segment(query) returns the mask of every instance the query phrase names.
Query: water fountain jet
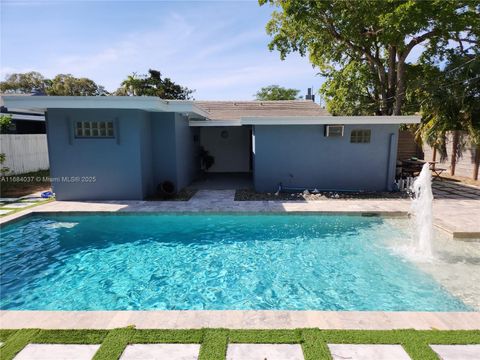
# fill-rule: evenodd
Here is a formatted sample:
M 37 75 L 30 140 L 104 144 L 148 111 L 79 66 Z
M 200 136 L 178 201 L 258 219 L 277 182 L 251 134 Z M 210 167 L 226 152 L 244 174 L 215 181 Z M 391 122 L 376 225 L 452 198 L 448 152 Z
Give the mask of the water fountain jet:
M 432 211 L 433 199 L 432 187 L 431 186 L 432 181 L 431 177 L 430 164 L 426 162 L 423 166 L 419 175 L 415 180 L 412 186 L 412 190 L 414 195 L 411 207 L 411 215 L 413 215 L 416 229 L 414 243 L 414 248 L 417 256 L 424 258 L 432 258 L 432 251 L 433 219 Z

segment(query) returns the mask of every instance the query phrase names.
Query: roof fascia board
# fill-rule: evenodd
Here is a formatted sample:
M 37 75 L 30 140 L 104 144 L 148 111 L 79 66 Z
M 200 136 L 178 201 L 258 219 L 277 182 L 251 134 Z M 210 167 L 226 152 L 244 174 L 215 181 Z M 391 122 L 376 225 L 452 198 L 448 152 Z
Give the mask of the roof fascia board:
M 219 126 L 223 127 L 234 126 L 242 126 L 242 124 L 240 120 L 208 120 L 204 121 L 194 120 L 190 120 L 189 122 L 189 126 L 192 127 L 210 127 Z
M 421 119 L 421 116 L 411 115 L 413 116 L 306 116 L 278 117 L 241 117 L 241 124 L 246 125 L 308 125 L 331 124 L 342 124 L 346 125 L 365 124 L 410 124 L 419 123 Z
M 43 122 L 45 121 L 45 117 L 42 115 L 34 115 L 16 114 L 8 114 L 12 116 L 12 120 L 21 120 L 38 121 Z
M 134 109 L 150 111 L 190 113 L 198 115 L 202 117 L 208 117 L 208 113 L 198 107 L 192 101 L 167 101 L 157 97 L 143 96 L 127 97 L 129 96 L 31 96 L 27 97 L 9 96 L 2 96 L 4 103 L 7 108 L 23 109 L 33 111 L 43 111 L 54 108 L 69 108 L 108 109 Z

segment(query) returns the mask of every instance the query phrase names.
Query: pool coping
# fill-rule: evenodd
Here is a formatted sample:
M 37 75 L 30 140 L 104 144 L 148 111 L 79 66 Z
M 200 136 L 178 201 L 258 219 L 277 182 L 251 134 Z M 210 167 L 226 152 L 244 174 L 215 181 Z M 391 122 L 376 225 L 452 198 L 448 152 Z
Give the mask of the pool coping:
M 480 312 L 421 312 L 347 311 L 306 311 L 260 310 L 181 310 L 123 311 L 57 311 L 3 310 L 0 313 L 0 329 L 38 328 L 43 329 L 110 329 L 131 326 L 141 329 L 189 329 L 212 328 L 245 329 L 284 329 L 307 328 L 364 330 L 391 330 L 395 329 L 438 330 L 480 330 Z

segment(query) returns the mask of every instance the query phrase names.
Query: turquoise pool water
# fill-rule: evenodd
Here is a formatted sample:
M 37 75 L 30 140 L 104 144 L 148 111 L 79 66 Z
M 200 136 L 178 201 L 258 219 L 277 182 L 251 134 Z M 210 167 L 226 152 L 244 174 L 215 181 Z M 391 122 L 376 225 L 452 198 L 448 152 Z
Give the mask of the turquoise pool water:
M 390 225 L 381 217 L 296 215 L 115 215 L 35 216 L 4 227 L 1 234 L 1 269 L 0 308 L 28 310 L 142 310 L 165 309 L 277 309 L 300 310 L 368 310 L 453 311 L 470 310 L 464 303 L 451 295 L 432 278 L 387 249 L 382 239 L 401 233 L 403 229 Z

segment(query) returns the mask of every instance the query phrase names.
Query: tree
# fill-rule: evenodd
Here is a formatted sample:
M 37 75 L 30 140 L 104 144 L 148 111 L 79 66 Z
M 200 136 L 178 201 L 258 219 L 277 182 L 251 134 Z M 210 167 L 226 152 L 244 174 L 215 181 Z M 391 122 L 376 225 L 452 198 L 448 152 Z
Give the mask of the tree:
M 130 75 L 121 83 L 121 87 L 116 91 L 116 95 L 125 96 L 157 96 L 163 99 L 171 99 L 186 100 L 191 99 L 191 95 L 194 91 L 175 83 L 169 78 L 164 78 L 162 79 L 160 71 L 149 69 L 148 74 L 142 75 L 138 75 L 134 73 Z
M 69 96 L 87 96 L 106 95 L 108 94 L 104 87 L 96 84 L 93 80 L 86 78 L 77 78 L 70 74 L 61 74 L 57 75 L 51 80 L 46 78 L 41 74 L 37 72 L 29 72 L 27 73 L 16 73 L 7 76 L 5 81 L 0 83 L 0 91 L 7 93 L 18 93 L 27 94 L 36 93 L 44 95 Z
M 48 95 L 61 96 L 91 96 L 106 95 L 106 91 L 103 86 L 97 85 L 93 80 L 86 78 L 77 78 L 70 74 L 60 74 L 55 76 L 46 90 Z
M 8 133 L 9 128 L 10 130 L 11 122 L 12 118 L 11 115 L 6 115 L 2 114 L 1 116 L 0 114 L 0 134 L 4 134 Z
M 44 78 L 44 76 L 38 72 L 32 71 L 33 72 L 21 73 L 16 73 L 7 75 L 5 81 L 0 82 L 0 91 L 4 93 L 31 93 L 35 92 L 45 94 L 47 88 L 49 84 L 49 80 Z
M 11 123 L 11 116 L 9 115 L 2 115 L 4 114 L 0 115 L 0 134 L 4 134 L 7 133 L 10 127 Z M 9 168 L 4 166 L 3 165 L 6 160 L 6 156 L 5 153 L 0 153 L 0 175 L 3 176 L 7 173 L 9 172 Z
M 466 131 L 472 143 L 480 146 L 480 56 L 465 55 L 457 51 L 450 50 L 446 64 L 443 69 L 433 65 L 424 64 L 421 69 L 422 73 L 417 84 L 412 84 L 412 91 L 407 95 L 417 100 L 422 114 L 422 122 L 418 129 L 418 133 L 428 144 L 444 153 L 447 132 Z
M 388 115 L 398 115 L 402 113 L 408 88 L 408 57 L 416 47 L 423 46 L 429 56 L 438 55 L 455 43 L 467 52 L 478 45 L 478 37 L 480 30 L 480 0 L 427 0 L 423 1 L 401 0 L 390 0 L 386 1 L 368 0 L 346 1 L 340 0 L 318 1 L 286 0 L 259 0 L 260 4 L 271 3 L 281 9 L 272 13 L 272 17 L 267 26 L 267 32 L 274 37 L 269 46 L 271 50 L 278 49 L 283 60 L 289 52 L 298 52 L 302 55 L 308 54 L 312 63 L 317 66 L 333 87 L 324 86 L 322 91 L 328 95 L 339 91 L 338 87 L 341 82 L 348 84 L 352 81 L 363 88 L 359 96 L 348 99 L 352 107 L 365 105 L 365 95 L 370 98 L 377 114 Z M 364 84 L 358 83 L 359 77 L 369 81 Z M 342 86 L 342 91 L 349 90 Z
M 263 87 L 255 94 L 256 100 L 266 101 L 275 100 L 297 100 L 300 90 L 289 88 L 280 87 L 279 85 L 271 85 L 266 87 Z

